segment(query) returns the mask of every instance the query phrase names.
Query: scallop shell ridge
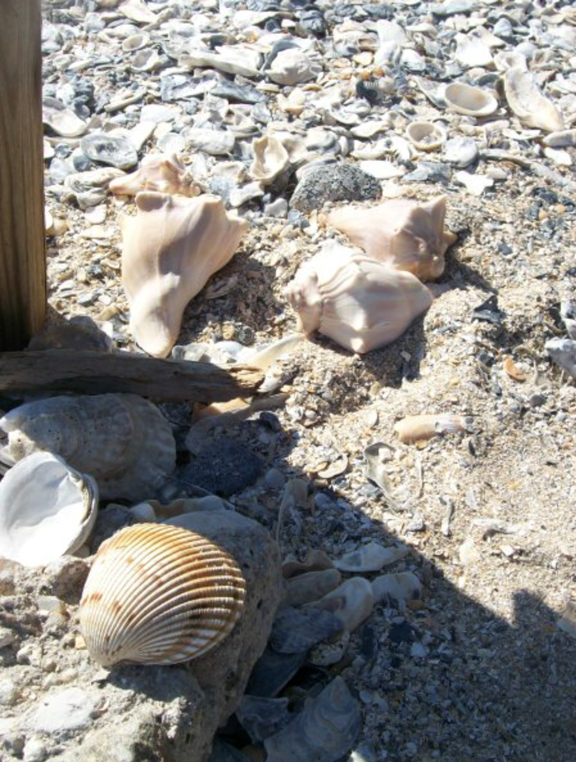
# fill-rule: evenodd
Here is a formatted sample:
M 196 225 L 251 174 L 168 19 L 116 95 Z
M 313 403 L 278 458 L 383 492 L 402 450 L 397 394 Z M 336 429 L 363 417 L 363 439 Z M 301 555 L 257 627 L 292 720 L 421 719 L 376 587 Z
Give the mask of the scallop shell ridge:
M 190 660 L 204 654 L 218 644 L 231 632 L 243 609 L 246 591 L 244 578 L 235 560 L 220 547 L 201 536 L 180 527 L 160 524 L 138 524 L 120 531 L 100 547 L 85 585 L 80 608 L 80 626 L 89 652 L 96 661 L 107 667 L 120 663 L 134 663 L 168 665 Z

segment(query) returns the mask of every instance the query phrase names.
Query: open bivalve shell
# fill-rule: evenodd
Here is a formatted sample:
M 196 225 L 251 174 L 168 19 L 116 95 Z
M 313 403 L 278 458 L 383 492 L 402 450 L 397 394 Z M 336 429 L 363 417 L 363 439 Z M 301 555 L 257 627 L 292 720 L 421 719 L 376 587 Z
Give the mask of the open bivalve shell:
M 160 411 L 151 402 L 132 394 L 106 394 L 80 397 L 59 396 L 27 403 L 12 410 L 0 419 L 0 428 L 8 434 L 8 453 L 17 461 L 35 452 L 46 451 L 63 457 L 72 467 L 89 474 L 97 480 L 101 497 L 108 499 L 125 499 L 137 501 L 153 497 L 166 478 L 175 469 L 176 449 L 171 427 Z
M 66 554 L 74 553 L 89 537 L 96 519 L 98 502 L 98 489 L 95 481 L 89 476 L 78 472 L 68 466 L 61 458 L 46 452 L 39 452 L 25 458 L 11 468 L 0 483 L 0 556 L 27 566 L 44 566 Z
M 455 82 L 447 86 L 445 90 L 444 97 L 450 109 L 461 114 L 476 117 L 485 117 L 494 114 L 498 108 L 498 101 L 489 91 L 460 82 Z
M 387 345 L 403 334 L 412 321 L 432 304 L 432 293 L 411 273 L 398 271 L 384 265 L 357 249 L 352 249 L 332 242 L 299 269 L 293 282 L 288 286 L 287 295 L 292 307 L 298 312 L 300 327 L 307 335 L 317 329 L 347 349 L 362 353 Z
M 415 275 L 422 281 L 433 280 L 442 274 L 445 266 L 444 253 L 456 241 L 456 236 L 444 228 L 446 209 L 446 198 L 441 196 L 424 203 L 406 199 L 393 200 L 368 209 L 350 206 L 334 210 L 327 218 L 328 223 L 345 234 L 353 244 L 360 247 L 376 260 L 395 269 L 407 271 Z
M 152 192 L 143 192 L 136 195 L 137 217 L 122 215 L 120 222 L 123 236 L 122 279 L 131 309 L 130 326 L 138 344 L 151 355 L 166 358 L 177 340 L 184 310 L 189 301 L 200 292 L 212 274 L 226 265 L 233 255 L 248 225 L 233 213 L 227 214 L 223 202 L 217 196 L 205 195 L 193 199 Z
M 420 151 L 432 151 L 442 146 L 446 140 L 446 131 L 438 125 L 430 122 L 420 121 L 409 123 L 406 132 L 407 136 L 413 145 Z
M 190 174 L 185 167 L 175 155 L 169 156 L 161 155 L 150 155 L 143 159 L 141 167 L 134 172 L 112 180 L 109 187 L 114 194 L 121 195 L 134 196 L 143 191 L 151 191 L 170 194 L 178 194 L 186 196 L 197 196 L 201 191 L 193 182 Z
M 537 128 L 550 132 L 562 131 L 565 126 L 563 116 L 550 100 L 545 96 L 537 85 L 529 71 L 519 66 L 514 66 L 506 71 L 503 78 L 505 95 L 511 109 L 524 126 Z
M 265 136 L 253 141 L 252 146 L 254 157 L 250 170 L 251 176 L 263 185 L 269 185 L 288 167 L 290 162 L 288 153 L 282 142 L 277 138 L 273 136 Z
M 174 664 L 201 656 L 216 646 L 231 632 L 243 610 L 246 592 L 245 580 L 235 560 L 217 545 L 203 537 L 183 528 L 164 524 L 138 524 L 122 530 L 101 545 L 85 584 L 80 606 L 80 623 L 82 634 L 92 658 L 107 668 L 119 663 Z

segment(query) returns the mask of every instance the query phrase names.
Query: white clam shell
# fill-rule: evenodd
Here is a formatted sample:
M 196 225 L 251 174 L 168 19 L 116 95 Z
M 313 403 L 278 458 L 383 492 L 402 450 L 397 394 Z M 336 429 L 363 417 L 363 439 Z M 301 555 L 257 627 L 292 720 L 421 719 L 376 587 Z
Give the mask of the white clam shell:
M 139 345 L 147 352 L 158 357 L 166 357 L 176 342 L 180 328 L 184 310 L 189 301 L 200 292 L 212 274 L 227 264 L 234 254 L 248 224 L 233 213 L 227 213 L 221 198 L 206 194 L 194 199 L 151 192 L 143 192 L 136 195 L 137 217 L 123 215 L 120 219 L 123 239 L 122 266 L 122 280 L 130 305 L 130 327 Z
M 444 93 L 444 97 L 450 109 L 460 114 L 478 117 L 483 117 L 492 115 L 498 108 L 498 101 L 491 93 L 485 90 L 459 82 L 455 82 L 447 86 Z
M 540 129 L 550 132 L 564 131 L 564 120 L 561 113 L 554 105 L 542 92 L 529 72 L 521 67 L 515 66 L 506 71 L 503 78 L 505 95 L 509 105 L 514 114 L 519 118 L 523 125 Z
M 84 473 L 89 473 L 97 480 L 101 496 L 108 499 L 126 498 L 135 501 L 150 498 L 175 467 L 176 449 L 171 427 L 162 414 L 152 403 L 135 395 L 125 394 L 108 394 L 81 397 L 59 396 L 27 403 L 12 410 L 0 419 L 0 428 L 8 434 L 8 452 L 17 461 L 37 451 L 47 451 L 60 456 L 73 467 Z
M 378 262 L 357 249 L 351 249 L 332 242 L 299 269 L 293 282 L 288 286 L 287 293 L 291 305 L 298 312 L 301 329 L 308 334 L 317 329 L 347 349 L 361 353 L 389 344 L 401 335 L 415 318 L 427 309 L 433 301 L 430 291 L 411 273 L 397 271 Z
M 97 516 L 98 490 L 95 481 L 89 476 L 78 472 L 71 468 L 60 458 L 45 452 L 31 454 L 11 468 L 0 483 L 0 555 L 27 566 L 43 566 L 68 553 L 74 553 L 88 539 Z
M 327 218 L 328 223 L 345 234 L 353 244 L 360 247 L 371 257 L 388 266 L 414 274 L 422 281 L 433 280 L 441 275 L 445 268 L 444 255 L 449 246 L 455 242 L 456 236 L 445 228 L 446 198 L 441 196 L 423 203 L 407 199 L 394 200 L 369 208 L 347 206 L 334 210 Z
M 416 148 L 421 151 L 431 151 L 441 146 L 446 140 L 446 133 L 439 125 L 429 122 L 414 122 L 409 124 L 406 131 L 409 139 Z
M 231 632 L 243 610 L 246 591 L 245 580 L 235 560 L 216 544 L 184 528 L 162 524 L 138 524 L 122 530 L 101 545 L 86 582 L 80 606 L 80 623 L 82 634 L 92 658 L 108 668 L 118 663 L 173 664 L 201 656 L 214 647 Z
M 254 157 L 250 170 L 251 176 L 263 185 L 270 185 L 289 165 L 289 156 L 287 151 L 283 144 L 275 136 L 264 136 L 253 141 L 252 146 Z

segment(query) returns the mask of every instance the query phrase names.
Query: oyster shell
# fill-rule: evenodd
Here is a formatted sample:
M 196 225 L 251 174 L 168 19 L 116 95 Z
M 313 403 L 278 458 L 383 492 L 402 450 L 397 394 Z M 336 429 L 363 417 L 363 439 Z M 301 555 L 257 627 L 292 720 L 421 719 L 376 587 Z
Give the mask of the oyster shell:
M 211 275 L 225 265 L 232 257 L 248 225 L 233 213 L 227 215 L 223 202 L 217 197 L 206 194 L 194 199 L 144 191 L 136 196 L 137 217 L 121 216 L 121 226 L 123 237 L 122 280 L 131 308 L 130 326 L 139 345 L 153 356 L 165 357 L 169 354 L 177 339 L 184 309 L 189 301 L 200 292 Z
M 405 418 L 395 424 L 394 429 L 403 443 L 412 443 L 418 441 L 426 440 L 443 433 L 454 433 L 466 431 L 470 430 L 470 419 L 463 415 L 451 414 L 446 413 L 444 414 L 426 414 L 411 416 Z
M 250 170 L 251 176 L 263 185 L 270 185 L 289 165 L 289 156 L 286 149 L 280 140 L 273 136 L 264 136 L 253 141 L 252 146 L 254 157 Z
M 125 394 L 107 394 L 81 397 L 59 396 L 27 403 L 12 410 L 0 419 L 0 428 L 8 434 L 8 452 L 17 461 L 41 449 L 60 456 L 73 467 L 84 473 L 89 473 L 97 480 L 101 496 L 107 499 L 123 498 L 135 501 L 150 498 L 175 467 L 176 449 L 171 427 L 157 408 L 150 402 L 135 395 Z
M 461 114 L 477 117 L 484 117 L 495 113 L 498 108 L 498 101 L 489 91 L 460 82 L 455 82 L 447 86 L 444 93 L 445 100 L 451 110 Z
M 440 147 L 446 140 L 446 133 L 439 125 L 429 122 L 418 121 L 410 123 L 407 128 L 406 132 L 409 139 L 416 148 L 421 151 L 431 151 Z
M 396 269 L 410 272 L 423 281 L 432 280 L 439 277 L 445 269 L 444 253 L 456 240 L 456 235 L 444 229 L 446 198 L 441 196 L 424 203 L 405 199 L 393 200 L 368 209 L 350 206 L 334 210 L 327 218 L 328 223 L 345 234 L 353 244 L 360 247 L 370 256 L 382 263 Z
M 396 271 L 378 262 L 357 249 L 351 249 L 335 243 L 329 245 L 301 267 L 287 290 L 287 296 L 293 308 L 298 312 L 300 327 L 307 335 L 317 329 L 347 349 L 361 353 L 387 345 L 403 334 L 412 321 L 430 306 L 433 298 L 430 291 L 411 273 Z
M 529 72 L 521 67 L 516 66 L 507 70 L 504 74 L 503 81 L 506 98 L 511 109 L 524 126 L 537 128 L 550 132 L 562 131 L 565 127 L 562 115 L 554 105 L 542 92 Z
M 0 483 L 0 556 L 28 566 L 44 566 L 66 554 L 74 553 L 87 539 L 91 532 L 97 516 L 98 488 L 92 477 L 78 472 L 67 465 L 61 458 L 46 452 L 39 452 L 28 456 L 11 468 Z
M 187 196 L 193 196 L 198 195 L 199 191 L 198 187 L 194 185 L 191 177 L 184 166 L 175 155 L 170 156 L 160 155 L 148 155 L 143 161 L 141 167 L 133 173 L 114 179 L 110 182 L 109 188 L 113 194 L 134 196 L 140 192 L 146 190 L 170 194 L 179 194 Z
M 214 647 L 231 632 L 243 610 L 246 591 L 245 581 L 236 561 L 220 547 L 201 536 L 181 527 L 159 524 L 138 524 L 122 530 L 101 545 L 87 579 L 80 604 L 80 627 L 88 649 L 94 659 L 106 667 L 121 663 L 160 664 L 175 664 L 201 656 Z

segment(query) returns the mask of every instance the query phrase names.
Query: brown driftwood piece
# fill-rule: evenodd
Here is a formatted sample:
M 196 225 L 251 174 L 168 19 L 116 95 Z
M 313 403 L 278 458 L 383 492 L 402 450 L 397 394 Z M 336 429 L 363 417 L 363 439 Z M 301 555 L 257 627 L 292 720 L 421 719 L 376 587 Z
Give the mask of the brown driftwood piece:
M 207 363 L 155 358 L 124 352 L 109 354 L 84 350 L 47 350 L 0 353 L 0 392 L 74 392 L 88 394 L 99 394 L 111 392 L 132 393 L 162 401 L 189 401 L 208 402 L 225 401 L 238 397 L 253 396 L 265 376 L 261 371 L 244 366 L 235 366 L 226 369 Z

